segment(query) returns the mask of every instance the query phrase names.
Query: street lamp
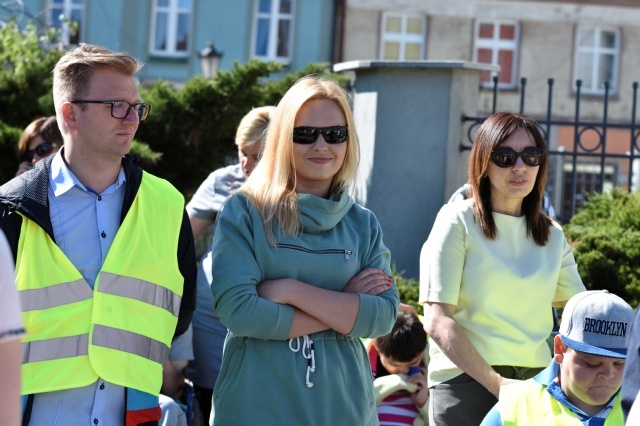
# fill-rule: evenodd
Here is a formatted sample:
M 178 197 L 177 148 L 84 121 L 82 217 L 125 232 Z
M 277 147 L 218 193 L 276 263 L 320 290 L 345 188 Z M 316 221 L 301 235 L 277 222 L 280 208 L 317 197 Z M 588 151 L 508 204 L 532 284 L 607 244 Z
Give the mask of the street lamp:
M 220 52 L 215 49 L 212 42 L 209 41 L 205 47 L 197 54 L 200 60 L 200 65 L 202 72 L 203 76 L 207 79 L 211 79 L 215 77 L 218 68 L 224 52 Z

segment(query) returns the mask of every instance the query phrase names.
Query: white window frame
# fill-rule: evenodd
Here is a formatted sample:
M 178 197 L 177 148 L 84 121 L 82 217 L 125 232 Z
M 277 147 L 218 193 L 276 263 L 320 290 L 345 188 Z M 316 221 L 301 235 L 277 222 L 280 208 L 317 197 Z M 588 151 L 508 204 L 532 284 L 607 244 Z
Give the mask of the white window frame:
M 251 57 L 260 60 L 281 62 L 287 64 L 291 63 L 293 52 L 293 38 L 295 20 L 296 4 L 296 0 L 291 0 L 291 13 L 279 13 L 280 0 L 271 0 L 271 10 L 268 12 L 259 12 L 259 0 L 254 0 L 254 15 L 251 42 Z M 266 55 L 257 55 L 256 52 L 258 32 L 258 23 L 260 19 L 269 19 L 269 41 Z M 277 56 L 278 40 L 278 25 L 280 20 L 290 20 L 289 41 L 287 39 L 289 56 Z
M 425 15 L 415 14 L 406 14 L 390 12 L 384 12 L 381 21 L 381 39 L 379 55 L 380 60 L 385 58 L 385 42 L 396 42 L 400 44 L 399 60 L 406 60 L 406 43 L 420 43 L 420 56 L 418 60 L 425 60 L 427 25 L 427 21 Z M 407 34 L 407 21 L 411 18 L 419 18 L 422 22 L 422 33 L 418 35 L 416 34 Z M 394 33 L 386 32 L 386 25 L 388 18 L 401 18 L 401 33 Z
M 517 88 L 518 81 L 517 72 L 518 74 L 520 30 L 520 24 L 518 21 L 506 20 L 490 20 L 485 19 L 481 20 L 476 20 L 475 25 L 474 38 L 473 61 L 478 63 L 478 51 L 481 49 L 487 49 L 492 51 L 492 60 L 491 64 L 499 66 L 498 55 L 500 50 L 509 50 L 513 51 L 513 60 L 511 74 L 512 80 L 508 82 L 500 80 L 497 87 L 507 89 L 513 89 Z M 513 25 L 515 28 L 515 40 L 501 40 L 499 28 L 503 25 Z M 482 24 L 490 24 L 494 26 L 493 39 L 480 38 L 480 29 Z M 482 87 L 493 87 L 493 81 L 488 82 L 481 82 Z M 491 81 L 495 75 L 500 74 L 497 71 L 491 71 Z
M 82 42 L 84 38 L 83 35 L 86 19 L 85 12 L 86 14 L 85 4 L 85 0 L 80 4 L 73 3 L 73 0 L 62 0 L 62 14 L 68 17 L 72 16 L 72 10 L 81 10 L 81 18 L 78 37 L 79 42 Z M 61 6 L 59 4 L 55 4 L 53 0 L 47 0 L 47 8 L 46 19 L 48 27 L 54 27 L 54 23 L 52 19 L 52 10 Z M 64 45 L 71 45 L 70 40 L 71 36 L 69 27 L 63 22 L 60 28 L 59 26 L 61 40 Z
M 609 82 L 609 93 L 613 95 L 617 94 L 620 56 L 620 32 L 618 28 L 602 26 L 593 26 L 579 25 L 576 29 L 575 37 L 574 76 L 573 83 L 579 78 L 579 59 L 580 53 L 591 53 L 593 56 L 592 80 L 593 84 L 590 86 L 586 86 L 583 81 L 581 88 L 581 93 L 596 95 L 604 95 L 605 91 L 604 85 L 598 87 L 597 83 L 600 54 L 611 54 L 614 56 L 612 73 L 612 81 Z M 612 32 L 616 34 L 615 45 L 613 48 L 599 47 L 600 38 L 603 31 Z M 594 46 L 580 46 L 579 34 L 581 30 L 594 31 Z M 572 83 L 572 89 L 575 94 L 576 87 Z
M 179 8 L 179 0 L 168 0 L 168 6 L 158 6 L 158 0 L 153 0 L 151 30 L 149 40 L 149 51 L 151 55 L 178 58 L 188 57 L 191 53 L 191 49 L 193 32 L 193 4 L 195 0 L 191 0 L 191 8 Z M 157 15 L 160 11 L 168 14 L 167 26 L 167 49 L 161 50 L 155 48 L 155 43 L 157 20 Z M 178 35 L 178 16 L 184 13 L 188 13 L 189 17 L 188 22 L 188 37 L 187 46 L 184 51 L 179 51 L 175 49 Z

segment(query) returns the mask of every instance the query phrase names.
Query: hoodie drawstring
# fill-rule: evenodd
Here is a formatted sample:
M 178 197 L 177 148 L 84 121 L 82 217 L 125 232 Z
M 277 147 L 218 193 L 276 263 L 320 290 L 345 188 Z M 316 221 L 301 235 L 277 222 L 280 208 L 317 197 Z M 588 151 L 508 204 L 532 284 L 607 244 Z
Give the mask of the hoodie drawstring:
M 309 388 L 313 387 L 313 384 L 310 380 L 310 373 L 314 373 L 316 368 L 315 359 L 314 344 L 308 335 L 302 336 L 303 340 L 302 349 L 302 354 L 305 359 L 307 359 L 306 386 Z M 292 352 L 296 353 L 300 351 L 300 337 L 299 337 L 289 339 L 289 347 Z M 296 346 L 294 349 L 293 343 L 295 339 Z

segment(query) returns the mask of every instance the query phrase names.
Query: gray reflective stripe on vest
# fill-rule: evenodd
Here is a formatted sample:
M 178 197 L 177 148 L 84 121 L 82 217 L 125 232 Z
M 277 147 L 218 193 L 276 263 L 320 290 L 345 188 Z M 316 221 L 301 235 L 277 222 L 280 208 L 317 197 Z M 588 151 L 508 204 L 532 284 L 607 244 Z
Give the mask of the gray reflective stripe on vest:
M 92 337 L 92 345 L 104 347 L 125 352 L 134 354 L 158 363 L 163 364 L 169 352 L 169 347 L 163 343 L 140 334 L 100 325 L 95 325 Z
M 98 291 L 103 293 L 125 297 L 137 300 L 165 309 L 170 312 L 176 317 L 178 317 L 180 308 L 181 296 L 164 287 L 139 279 L 112 274 L 113 273 L 101 272 L 99 280 Z
M 80 279 L 72 282 L 59 284 L 43 288 L 23 290 L 19 291 L 23 312 L 46 309 L 81 301 L 92 298 L 94 294 L 92 290 L 84 279 Z
M 23 364 L 34 362 L 74 357 L 88 354 L 88 334 L 72 336 L 27 342 L 22 345 L 23 351 Z

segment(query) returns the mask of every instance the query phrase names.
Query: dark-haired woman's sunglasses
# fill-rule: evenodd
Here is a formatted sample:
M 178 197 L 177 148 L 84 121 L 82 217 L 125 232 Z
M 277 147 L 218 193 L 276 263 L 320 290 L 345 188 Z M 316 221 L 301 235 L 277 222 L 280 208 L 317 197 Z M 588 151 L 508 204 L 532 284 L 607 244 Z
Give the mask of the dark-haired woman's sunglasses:
M 301 144 L 311 144 L 315 142 L 321 133 L 323 136 L 325 141 L 330 144 L 337 144 L 345 142 L 348 137 L 348 128 L 345 126 L 333 126 L 331 127 L 326 127 L 322 128 L 316 127 L 295 127 L 293 130 L 293 142 Z
M 45 157 L 51 153 L 56 146 L 56 144 L 51 142 L 45 141 L 35 147 L 35 149 L 26 151 L 24 157 L 26 161 L 32 161 L 36 153 L 39 157 Z
M 509 148 L 501 148 L 496 150 L 491 153 L 491 159 L 495 165 L 501 168 L 506 168 L 514 166 L 516 163 L 519 156 L 522 159 L 525 165 L 532 167 L 539 166 L 544 158 L 545 153 L 540 147 L 530 147 L 523 150 L 524 151 L 517 152 Z

